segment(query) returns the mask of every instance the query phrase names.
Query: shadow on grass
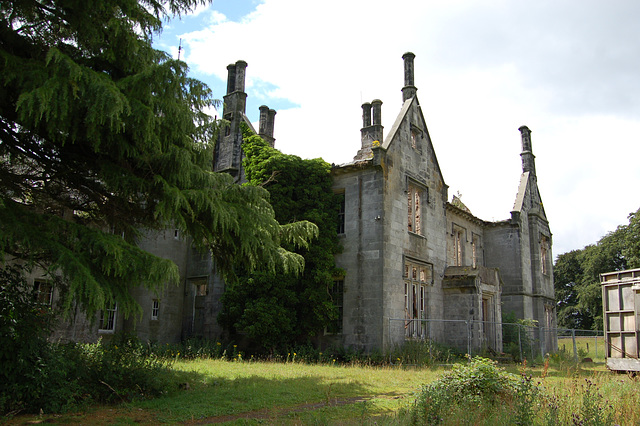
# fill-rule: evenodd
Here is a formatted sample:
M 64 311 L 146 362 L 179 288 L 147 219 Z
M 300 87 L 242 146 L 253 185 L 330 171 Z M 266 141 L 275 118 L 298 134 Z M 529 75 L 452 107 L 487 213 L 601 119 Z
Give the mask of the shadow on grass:
M 350 400 L 356 401 L 371 396 L 372 391 L 362 384 L 338 379 L 316 376 L 289 378 L 251 376 L 231 379 L 206 375 L 196 372 L 175 372 L 176 389 L 162 397 L 130 404 L 135 408 L 158 412 L 158 421 L 174 423 L 224 416 L 234 416 L 264 410 L 281 411 L 285 409 L 308 404 L 310 409 L 317 406 L 333 405 Z
M 167 381 L 168 392 L 163 396 L 121 404 L 107 406 L 101 405 L 89 405 L 84 410 L 60 414 L 20 415 L 10 418 L 0 418 L 0 423 L 16 425 L 39 423 L 72 424 L 136 424 L 197 422 L 218 417 L 231 419 L 236 418 L 269 418 L 273 415 L 280 416 L 293 412 L 347 404 L 355 404 L 370 397 L 373 392 L 365 386 L 348 379 L 317 376 L 286 378 L 275 377 L 271 378 L 256 376 L 233 378 L 214 376 L 198 372 L 169 370 L 160 378 Z

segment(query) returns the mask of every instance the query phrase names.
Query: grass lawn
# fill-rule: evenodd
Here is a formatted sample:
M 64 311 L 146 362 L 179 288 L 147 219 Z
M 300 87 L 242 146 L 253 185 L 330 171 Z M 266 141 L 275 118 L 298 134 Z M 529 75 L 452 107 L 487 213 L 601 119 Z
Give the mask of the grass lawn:
M 422 385 L 436 380 L 445 369 L 414 368 L 325 365 L 310 365 L 301 363 L 235 362 L 216 360 L 179 361 L 174 364 L 171 375 L 175 390 L 161 398 L 108 407 L 91 407 L 84 412 L 59 415 L 19 416 L 11 420 L 9 424 L 32 424 L 37 421 L 53 424 L 209 424 L 213 423 L 244 424 L 402 424 L 403 418 L 397 413 L 413 401 L 412 393 Z M 550 397 L 545 401 L 561 403 L 568 424 L 571 411 L 578 412 L 584 401 L 584 389 L 591 383 L 608 403 L 612 404 L 620 415 L 616 417 L 619 424 L 640 424 L 640 383 L 623 375 L 608 373 L 601 362 L 578 368 L 572 364 L 558 364 L 546 369 L 541 366 L 525 369 Z M 523 371 L 522 366 L 511 366 L 506 369 L 517 374 Z
M 179 363 L 173 368 L 180 372 L 182 381 L 189 384 L 189 390 L 168 397 L 140 403 L 138 407 L 159 412 L 159 421 L 173 422 L 251 413 L 274 422 L 294 421 L 315 422 L 317 416 L 325 420 L 337 422 L 344 419 L 355 419 L 367 416 L 393 413 L 401 407 L 421 384 L 436 379 L 438 372 L 427 369 L 412 369 L 326 365 L 312 365 L 297 363 L 272 363 L 260 362 L 244 363 L 208 360 Z M 265 409 L 267 413 L 255 413 Z
M 604 362 L 605 358 L 605 340 L 603 336 L 591 337 L 579 336 L 581 337 L 576 337 L 576 348 L 580 359 L 588 357 L 595 361 Z M 571 337 L 558 337 L 558 349 L 564 351 L 573 356 L 573 342 Z

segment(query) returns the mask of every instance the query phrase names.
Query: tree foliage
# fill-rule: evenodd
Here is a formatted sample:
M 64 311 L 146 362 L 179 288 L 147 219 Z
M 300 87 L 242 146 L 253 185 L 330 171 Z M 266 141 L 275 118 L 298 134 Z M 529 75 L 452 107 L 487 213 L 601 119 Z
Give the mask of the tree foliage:
M 197 248 L 211 251 L 222 275 L 232 272 L 232 264 L 242 264 L 245 269 L 282 267 L 300 271 L 304 265 L 301 257 L 280 247 L 285 240 L 304 243 L 316 230 L 309 222 L 280 226 L 268 201 L 268 193 L 261 187 L 235 185 L 229 175 L 212 173 L 212 154 L 218 123 L 205 112 L 214 102 L 211 92 L 204 84 L 187 76 L 187 65 L 152 47 L 152 36 L 161 29 L 163 19 L 187 12 L 206 0 L 0 0 L 0 259 L 21 261 L 46 267 L 51 275 L 62 275 L 66 284 L 63 303 L 66 312 L 78 301 L 90 314 L 116 300 L 125 314 L 140 309 L 127 290 L 132 284 L 154 289 L 179 277 L 174 263 L 151 255 L 135 247 L 142 229 L 178 228 L 191 237 Z
M 220 321 L 230 333 L 243 332 L 258 349 L 267 350 L 282 349 L 286 346 L 301 341 L 322 331 L 338 315 L 330 293 L 335 277 L 341 273 L 335 266 L 334 256 L 340 249 L 336 231 L 339 206 L 339 199 L 331 188 L 330 165 L 320 159 L 304 160 L 296 156 L 283 154 L 268 145 L 258 136 L 245 134 L 244 152 L 246 156 L 244 163 L 247 178 L 252 184 L 262 185 L 269 191 L 271 203 L 274 207 L 277 220 L 281 223 L 290 223 L 300 221 L 310 221 L 318 226 L 319 234 L 308 247 L 296 250 L 305 260 L 305 271 L 299 276 L 283 271 L 246 274 L 240 274 L 237 280 L 228 284 L 223 299 L 223 311 L 220 316 Z
M 0 366 L 0 414 L 21 409 L 29 402 L 39 403 L 49 395 L 57 396 L 58 387 L 64 385 L 63 381 L 56 380 L 55 373 L 47 370 L 51 356 L 46 339 L 53 324 L 53 315 L 48 306 L 38 303 L 35 290 L 26 288 L 21 269 L 11 264 L 0 268 L 0 343 Z
M 558 324 L 562 327 L 580 329 L 602 329 L 602 296 L 599 276 L 602 273 L 640 267 L 640 211 L 629 214 L 629 225 L 621 225 L 614 231 L 601 238 L 596 244 L 589 245 L 580 250 L 576 250 L 559 255 L 554 266 L 554 278 L 556 297 L 558 304 Z

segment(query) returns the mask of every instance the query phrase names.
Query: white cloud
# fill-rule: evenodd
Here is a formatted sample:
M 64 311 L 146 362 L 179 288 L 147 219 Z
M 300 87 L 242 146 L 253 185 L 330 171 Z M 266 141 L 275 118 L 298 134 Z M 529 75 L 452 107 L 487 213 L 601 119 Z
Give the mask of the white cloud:
M 638 209 L 640 202 L 634 191 L 640 183 L 640 170 L 635 164 L 640 148 L 639 93 L 640 45 L 640 3 L 618 0 L 603 2 L 596 0 L 541 1 L 524 3 L 504 0 L 400 1 L 328 0 L 316 3 L 293 0 L 267 0 L 239 22 L 229 22 L 219 10 L 205 27 L 181 35 L 189 53 L 186 59 L 194 71 L 226 80 L 226 66 L 240 59 L 247 60 L 247 93 L 254 98 L 278 97 L 300 107 L 278 110 L 275 125 L 276 144 L 281 151 L 309 158 L 322 157 L 328 162 L 341 163 L 351 160 L 360 146 L 361 104 L 379 97 L 383 102 L 383 123 L 388 131 L 400 107 L 403 82 L 402 53 L 415 52 L 415 84 L 444 177 L 452 194 L 461 191 L 464 201 L 476 215 L 485 220 L 509 218 L 521 173 L 519 125 L 527 125 L 531 130 L 541 193 L 554 235 L 554 254 L 585 246 L 626 221 L 627 214 Z
M 210 10 L 212 5 L 209 3 L 199 3 L 192 11 L 185 15 L 185 16 L 190 17 L 196 17 L 202 14 L 202 13 L 206 12 Z

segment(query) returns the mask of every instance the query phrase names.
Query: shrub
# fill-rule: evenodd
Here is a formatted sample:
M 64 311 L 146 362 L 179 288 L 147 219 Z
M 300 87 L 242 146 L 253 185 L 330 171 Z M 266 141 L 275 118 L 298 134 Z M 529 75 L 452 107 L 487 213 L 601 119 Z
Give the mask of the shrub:
M 493 408 L 499 403 L 508 403 L 513 405 L 516 424 L 529 424 L 533 414 L 533 406 L 538 393 L 538 388 L 524 375 L 520 378 L 516 375 L 508 373 L 497 367 L 495 362 L 486 358 L 475 357 L 465 364 L 456 364 L 451 371 L 444 374 L 439 380 L 423 386 L 417 396 L 411 411 L 411 419 L 414 424 L 437 424 L 445 422 L 451 412 L 461 413 L 469 410 L 484 409 L 488 406 Z
M 142 344 L 137 338 L 125 334 L 115 335 L 109 343 L 104 344 L 100 341 L 94 344 L 75 344 L 75 366 L 82 366 L 82 371 L 77 372 L 83 390 L 93 400 L 110 403 L 126 401 L 157 396 L 165 392 L 168 387 L 168 368 L 171 362 L 148 353 L 146 345 Z
M 6 340 L 7 345 L 19 350 L 13 357 L 9 357 L 5 350 L 0 347 L 3 362 L 0 373 L 3 380 L 0 380 L 0 413 L 9 415 L 22 411 L 52 413 L 63 412 L 90 402 L 113 403 L 158 396 L 167 392 L 171 384 L 168 369 L 170 361 L 161 359 L 147 352 L 146 346 L 136 339 L 123 335 L 116 336 L 112 342 L 104 345 L 101 341 L 93 344 L 61 344 L 49 343 L 39 336 L 39 345 L 32 345 L 27 336 L 23 336 L 29 345 L 28 351 L 11 340 Z M 15 327 L 27 327 L 26 323 Z
M 53 324 L 53 313 L 50 307 L 38 302 L 36 292 L 27 285 L 23 274 L 25 270 L 17 266 L 10 265 L 0 268 L 0 355 L 0 413 L 6 413 L 26 410 L 41 409 L 47 411 L 57 411 L 68 405 L 69 399 L 73 399 L 75 393 L 73 381 L 68 379 L 66 360 L 59 351 L 47 344 L 46 337 L 50 332 Z

